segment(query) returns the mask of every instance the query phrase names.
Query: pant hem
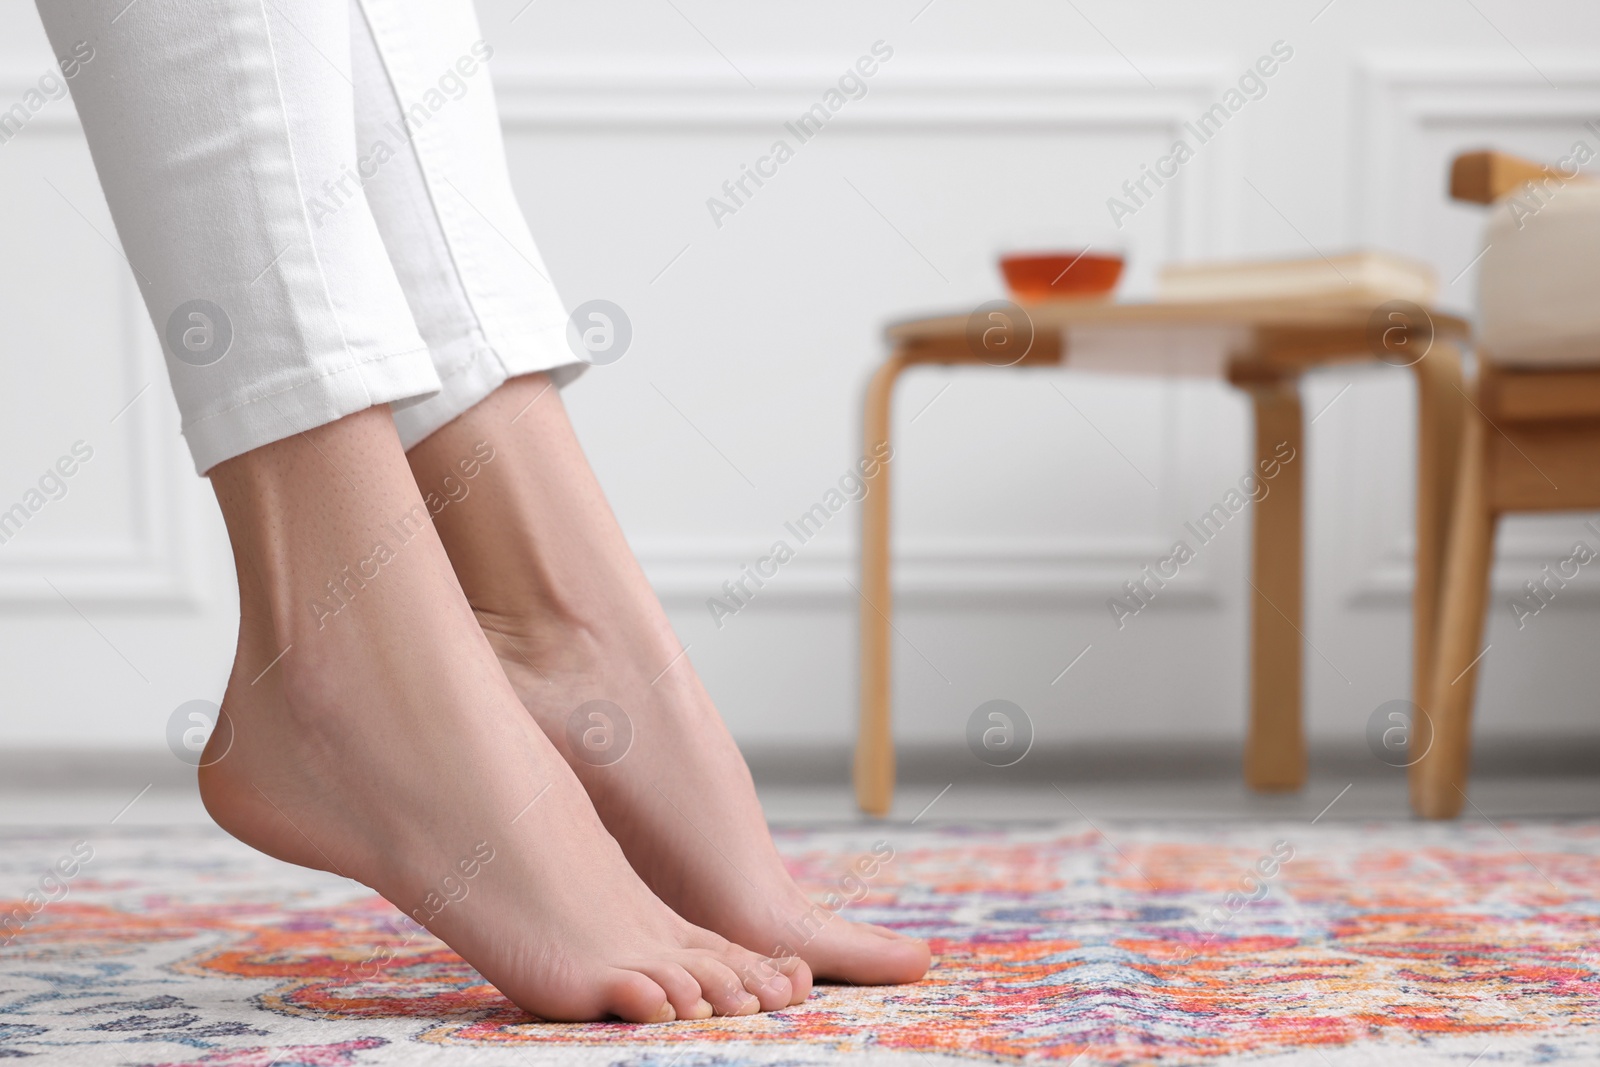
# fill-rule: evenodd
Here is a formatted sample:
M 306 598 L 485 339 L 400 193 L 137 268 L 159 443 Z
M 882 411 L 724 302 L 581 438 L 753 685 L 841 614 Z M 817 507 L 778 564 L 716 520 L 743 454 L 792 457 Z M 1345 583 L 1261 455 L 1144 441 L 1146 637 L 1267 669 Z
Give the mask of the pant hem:
M 590 366 L 575 356 L 567 345 L 565 324 L 538 333 L 510 339 L 499 344 L 482 348 L 471 361 L 454 367 L 442 380 L 442 387 L 436 395 L 393 412 L 403 447 L 409 450 L 436 431 L 468 411 L 512 378 L 540 372 L 548 373 L 556 387 L 565 387 Z
M 203 476 L 217 464 L 251 450 L 318 427 L 376 405 L 421 398 L 440 392 L 441 383 L 425 348 L 386 355 L 346 367 L 283 390 L 244 399 L 222 411 L 197 420 L 183 428 L 198 473 Z

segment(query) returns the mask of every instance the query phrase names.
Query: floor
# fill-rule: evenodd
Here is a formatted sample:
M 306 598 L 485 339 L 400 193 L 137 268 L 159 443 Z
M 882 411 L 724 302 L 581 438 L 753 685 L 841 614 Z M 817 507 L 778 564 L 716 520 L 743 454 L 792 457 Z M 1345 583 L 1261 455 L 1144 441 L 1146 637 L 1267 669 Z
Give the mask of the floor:
M 1322 746 L 1302 791 L 1259 795 L 1242 786 L 1232 750 L 1222 746 L 1192 746 L 1168 752 L 1111 748 L 1065 754 L 1040 753 L 1023 768 L 977 768 L 959 752 L 914 749 L 903 755 L 891 822 L 937 825 L 977 821 L 1047 822 L 1073 818 L 1116 820 L 1349 820 L 1402 819 L 1409 815 L 1404 772 L 1378 763 L 1359 751 Z M 173 825 L 210 825 L 188 770 L 167 755 L 130 757 L 113 753 L 44 752 L 0 757 L 0 826 Z M 1501 749 L 1492 761 L 1479 760 L 1463 819 L 1600 818 L 1600 749 L 1592 740 Z M 749 753 L 767 818 L 777 825 L 861 821 L 845 771 L 849 759 L 843 751 L 787 749 Z
M 0 755 L 0 898 L 42 883 L 38 871 L 91 841 L 87 872 L 42 906 L 0 956 L 0 1057 L 97 1067 L 366 1067 L 393 1064 L 439 1067 L 832 1067 L 842 1063 L 921 1067 L 1068 1060 L 1107 1067 L 1147 1063 L 1268 1067 L 1350 1067 L 1399 1059 L 1412 1064 L 1600 1062 L 1600 918 L 1592 889 L 1600 880 L 1600 755 L 1579 743 L 1521 751 L 1501 745 L 1477 769 L 1466 814 L 1451 824 L 1410 819 L 1404 774 L 1361 752 L 1321 746 L 1304 790 L 1268 797 L 1247 791 L 1230 747 L 1040 752 L 1003 771 L 977 765 L 962 751 L 905 749 L 891 818 L 867 820 L 855 810 L 841 750 L 748 753 L 778 844 L 817 899 L 846 892 L 853 916 L 927 937 L 939 962 L 924 982 L 904 987 L 821 986 L 803 1007 L 775 1015 L 655 1028 L 540 1023 L 516 1011 L 433 939 L 394 926 L 399 914 L 353 882 L 267 860 L 212 828 L 187 767 L 172 759 L 85 752 Z M 857 878 L 866 856 L 889 856 Z

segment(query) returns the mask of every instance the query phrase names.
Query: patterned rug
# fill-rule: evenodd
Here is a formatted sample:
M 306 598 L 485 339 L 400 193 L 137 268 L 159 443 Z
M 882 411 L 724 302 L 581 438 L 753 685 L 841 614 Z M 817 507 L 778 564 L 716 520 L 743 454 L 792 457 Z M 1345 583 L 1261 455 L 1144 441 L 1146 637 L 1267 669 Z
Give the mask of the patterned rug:
M 820 987 L 807 1004 L 778 1014 L 653 1026 L 544 1024 L 516 1010 L 439 942 L 408 930 L 391 907 L 353 882 L 277 864 L 210 830 L 10 833 L 0 838 L 0 892 L 20 894 L 0 907 L 0 1001 L 0 1055 L 39 1063 L 216 1067 L 363 1067 L 367 1065 L 665 1067 L 832 1064 L 849 1059 L 911 1067 L 1045 1060 L 1090 1064 L 1471 1064 L 1600 1062 L 1600 824 L 1103 824 L 1046 827 L 845 827 L 783 832 L 779 841 L 799 879 L 850 914 L 929 937 L 937 955 L 931 976 L 913 987 Z

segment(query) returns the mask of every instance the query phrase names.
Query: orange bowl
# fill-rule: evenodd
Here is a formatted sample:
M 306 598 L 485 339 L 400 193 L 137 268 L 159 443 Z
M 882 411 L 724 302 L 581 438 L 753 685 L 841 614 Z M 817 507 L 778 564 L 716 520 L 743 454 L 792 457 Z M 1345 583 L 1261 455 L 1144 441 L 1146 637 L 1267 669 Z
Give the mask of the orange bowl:
M 1077 251 L 1010 253 L 1000 256 L 1000 267 L 1008 287 L 1017 300 L 1036 301 L 1055 299 L 1080 299 L 1106 296 L 1115 289 L 1124 267 L 1124 257 L 1117 253 L 1098 253 L 1085 250 Z

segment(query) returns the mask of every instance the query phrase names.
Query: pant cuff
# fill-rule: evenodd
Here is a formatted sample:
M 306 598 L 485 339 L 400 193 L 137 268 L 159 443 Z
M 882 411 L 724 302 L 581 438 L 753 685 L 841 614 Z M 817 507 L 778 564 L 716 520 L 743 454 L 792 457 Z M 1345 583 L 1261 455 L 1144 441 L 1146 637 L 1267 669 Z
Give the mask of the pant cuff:
M 492 347 L 480 347 L 471 359 L 457 364 L 442 377 L 442 387 L 437 394 L 394 411 L 394 417 L 403 447 L 408 450 L 480 402 L 511 378 L 541 372 L 548 373 L 554 385 L 562 388 L 578 377 L 589 365 L 575 357 L 566 342 L 566 328 L 564 324 L 539 333 L 509 340 Z
M 392 354 L 349 366 L 280 391 L 242 399 L 233 406 L 190 423 L 182 428 L 199 474 L 204 475 L 216 464 L 261 446 L 310 430 L 376 405 L 424 397 L 439 392 L 441 383 L 426 348 Z

